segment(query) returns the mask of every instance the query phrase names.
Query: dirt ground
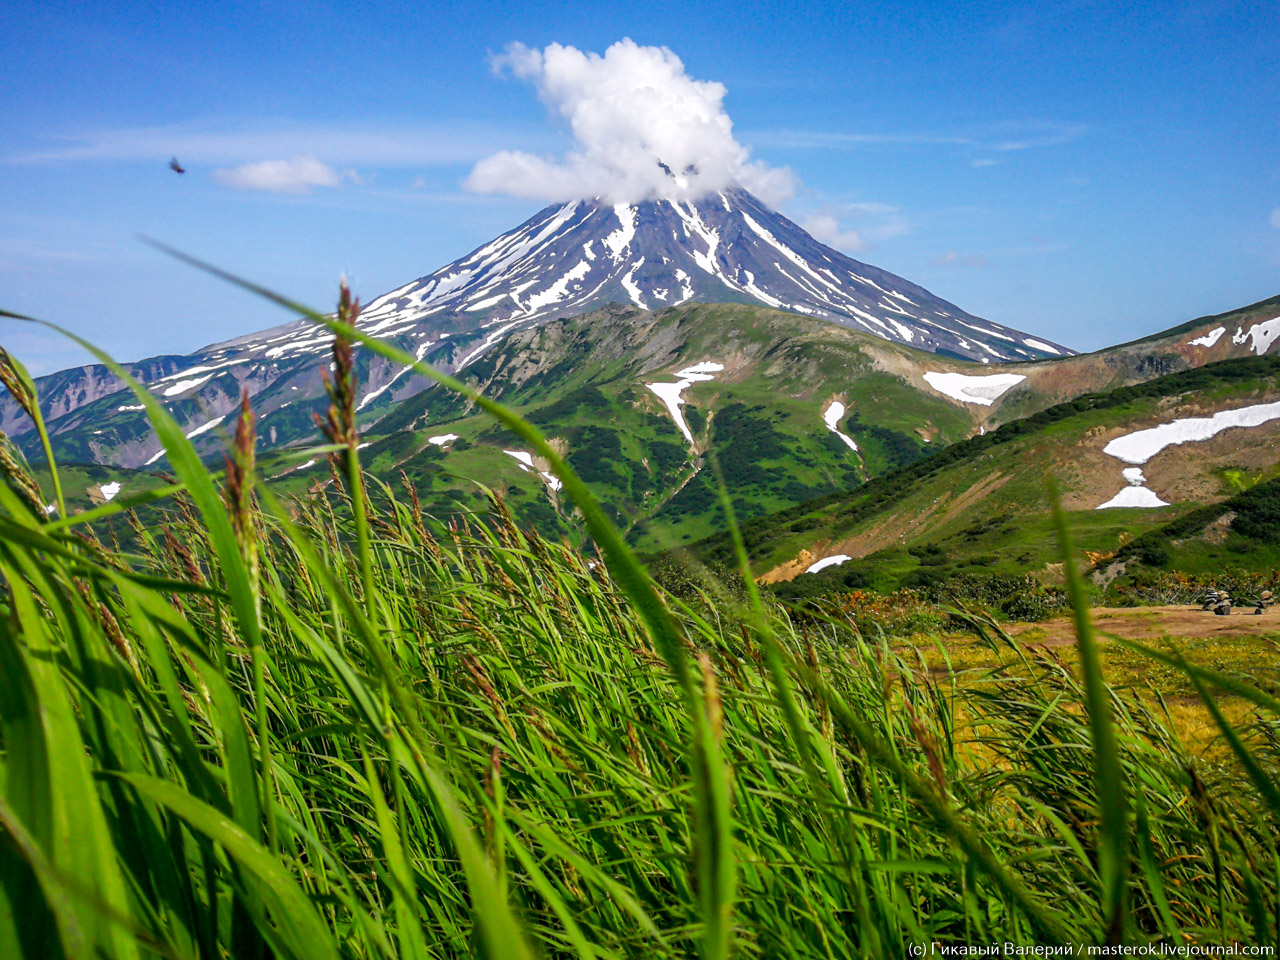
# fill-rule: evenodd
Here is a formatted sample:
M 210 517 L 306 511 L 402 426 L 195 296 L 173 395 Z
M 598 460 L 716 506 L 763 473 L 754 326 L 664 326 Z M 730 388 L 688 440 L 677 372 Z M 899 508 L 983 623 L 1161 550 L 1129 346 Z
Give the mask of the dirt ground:
M 1280 634 L 1280 607 L 1271 606 L 1260 616 L 1252 616 L 1252 608 L 1235 608 L 1229 616 L 1217 616 L 1213 612 L 1182 605 L 1127 608 L 1094 608 L 1092 612 L 1095 628 L 1099 635 L 1109 633 L 1133 640 L 1150 640 L 1168 636 L 1205 638 L 1235 636 L 1260 636 Z M 1072 644 L 1075 640 L 1074 620 L 1068 616 L 1041 623 L 1027 625 L 1011 632 L 1030 641 L 1052 647 Z

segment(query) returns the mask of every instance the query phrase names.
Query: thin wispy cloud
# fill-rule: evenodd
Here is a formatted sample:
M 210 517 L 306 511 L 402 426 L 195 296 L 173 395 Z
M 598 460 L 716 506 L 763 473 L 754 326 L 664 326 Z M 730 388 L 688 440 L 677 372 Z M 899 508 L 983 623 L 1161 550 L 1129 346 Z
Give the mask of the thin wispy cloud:
M 974 129 L 958 131 L 853 132 L 812 131 L 789 129 L 752 131 L 748 138 L 753 144 L 796 149 L 833 149 L 862 146 L 948 146 L 1003 153 L 1062 145 L 1083 137 L 1088 131 L 1087 124 L 1053 121 L 1010 121 Z
M 1269 219 L 1270 224 L 1277 229 L 1280 229 L 1280 207 L 1276 207 L 1271 211 Z
M 187 166 L 227 166 L 283 157 L 314 156 L 337 168 L 358 167 L 399 168 L 470 164 L 515 140 L 525 148 L 540 149 L 552 142 L 543 130 L 518 125 L 456 120 L 413 124 L 400 120 L 360 123 L 302 123 L 281 119 L 246 123 L 230 121 L 196 121 L 179 124 L 94 129 L 46 136 L 47 145 L 7 153 L 7 162 L 31 164 L 82 161 L 147 161 L 178 155 Z
M 869 243 L 858 229 L 849 227 L 843 228 L 837 218 L 829 214 L 815 214 L 804 217 L 799 224 L 816 239 L 827 245 L 847 253 L 863 252 L 869 249 Z
M 721 83 L 690 78 L 680 58 L 666 47 L 641 46 L 626 38 L 612 45 L 601 55 L 554 43 L 540 51 L 516 43 L 491 61 L 495 70 L 532 84 L 554 118 L 565 125 L 575 141 L 564 156 L 550 158 L 516 150 L 504 150 L 478 162 L 465 184 L 472 190 L 555 202 L 597 196 L 620 202 L 634 202 L 653 198 L 694 199 L 738 183 L 773 205 L 792 195 L 796 179 L 789 170 L 776 168 L 751 158 L 749 150 L 734 137 L 732 122 L 722 104 L 727 91 Z
M 0 273 L 22 273 L 46 268 L 52 265 L 89 261 L 92 257 L 87 252 L 60 247 L 43 240 L 23 238 L 0 238 Z
M 912 221 L 901 208 L 893 204 L 871 201 L 854 201 L 836 202 L 826 201 L 796 212 L 794 218 L 808 232 L 823 243 L 848 253 L 864 253 L 876 250 L 885 241 L 911 233 L 913 229 Z
M 986 267 L 989 262 L 987 256 L 980 254 L 963 254 L 958 251 L 953 250 L 947 252 L 936 258 L 933 262 L 933 266 L 944 267 L 951 266 L 973 268 Z

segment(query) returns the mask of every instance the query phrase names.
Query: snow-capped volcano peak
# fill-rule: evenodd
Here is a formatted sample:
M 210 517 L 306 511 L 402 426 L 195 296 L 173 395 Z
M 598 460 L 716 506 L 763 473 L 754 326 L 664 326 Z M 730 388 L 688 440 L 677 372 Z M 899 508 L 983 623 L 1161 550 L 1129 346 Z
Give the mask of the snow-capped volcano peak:
M 461 259 L 372 301 L 362 314 L 362 326 L 372 334 L 398 334 L 427 325 L 432 331 L 453 333 L 482 328 L 486 331 L 461 362 L 478 356 L 513 329 L 553 317 L 582 313 L 608 302 L 630 303 L 649 310 L 691 301 L 757 303 L 826 319 L 922 349 L 987 362 L 1032 359 L 1071 353 L 1067 349 L 972 316 L 914 284 L 824 246 L 791 221 L 767 208 L 746 191 L 734 188 L 693 201 L 658 199 L 635 203 L 577 201 L 547 207 L 526 222 Z

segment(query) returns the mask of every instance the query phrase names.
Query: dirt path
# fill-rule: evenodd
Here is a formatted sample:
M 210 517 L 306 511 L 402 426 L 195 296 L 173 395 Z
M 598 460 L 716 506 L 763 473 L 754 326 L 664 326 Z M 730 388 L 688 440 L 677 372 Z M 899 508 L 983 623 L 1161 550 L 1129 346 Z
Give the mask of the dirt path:
M 1131 640 L 1150 640 L 1168 636 L 1190 637 L 1259 636 L 1280 634 L 1280 608 L 1270 607 L 1260 616 L 1252 616 L 1252 608 L 1237 608 L 1228 616 L 1218 616 L 1208 611 L 1181 605 L 1126 608 L 1093 608 L 1093 622 L 1098 633 L 1112 633 Z M 1069 615 L 1038 624 L 1029 624 L 1013 631 L 1016 636 L 1025 636 L 1028 641 L 1052 647 L 1068 645 L 1075 642 L 1074 624 Z

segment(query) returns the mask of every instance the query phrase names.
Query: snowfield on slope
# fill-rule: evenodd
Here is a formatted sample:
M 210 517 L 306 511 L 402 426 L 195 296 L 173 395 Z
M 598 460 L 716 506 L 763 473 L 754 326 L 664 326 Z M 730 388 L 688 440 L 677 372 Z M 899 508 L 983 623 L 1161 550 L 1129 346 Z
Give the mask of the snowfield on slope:
M 844 418 L 846 409 L 843 403 L 836 401 L 832 401 L 823 414 L 824 421 L 828 430 L 837 435 L 853 452 L 858 452 L 859 448 L 854 440 L 839 430 L 839 423 Z
M 1211 417 L 1178 419 L 1168 423 L 1130 433 L 1114 439 L 1103 448 L 1104 453 L 1131 464 L 1144 464 L 1167 447 L 1190 442 L 1202 442 L 1229 428 L 1258 426 L 1280 417 L 1280 401 L 1218 412 Z M 1145 485 L 1146 479 L 1140 467 L 1128 467 L 1121 472 L 1128 485 L 1114 497 L 1096 508 L 1131 507 L 1155 508 L 1170 505 Z
M 694 439 L 680 408 L 685 403 L 682 392 L 695 382 L 715 380 L 711 374 L 719 372 L 725 368 L 722 364 L 710 361 L 704 361 L 678 371 L 675 375 L 679 380 L 674 383 L 646 383 L 645 386 L 657 395 L 667 407 L 678 428 L 690 445 L 694 445 Z
M 1143 470 L 1138 467 L 1129 467 L 1122 470 L 1122 475 L 1129 484 L 1110 500 L 1100 505 L 1095 509 L 1126 508 L 1155 508 L 1170 505 L 1145 486 L 1146 480 Z
M 1220 326 L 1204 335 L 1193 339 L 1187 342 L 1187 345 L 1196 345 L 1208 348 L 1212 348 L 1226 331 L 1226 327 Z
M 981 376 L 929 371 L 923 375 L 924 380 L 936 391 L 961 402 L 988 406 L 1014 386 L 1026 379 L 1025 375 L 1015 374 L 997 374 Z
M 533 456 L 527 452 L 514 450 L 503 450 L 504 453 L 516 459 L 519 463 L 521 469 L 526 472 L 537 472 L 551 492 L 556 492 L 562 489 L 563 483 L 553 474 L 546 471 L 536 471 L 534 467 Z
M 1212 417 L 1179 419 L 1168 423 L 1141 430 L 1113 439 L 1104 447 L 1103 452 L 1127 463 L 1141 465 L 1169 446 L 1208 440 L 1222 431 L 1235 427 L 1255 427 L 1280 417 L 1280 401 L 1217 412 Z
M 527 472 L 532 470 L 533 466 L 532 455 L 524 451 L 508 450 L 503 450 L 504 453 L 516 459 L 521 464 L 521 468 Z
M 1232 339 L 1234 344 L 1241 345 L 1251 340 L 1251 349 L 1259 356 L 1266 354 L 1273 343 L 1280 338 L 1280 316 L 1270 320 L 1255 324 L 1246 332 L 1240 327 Z
M 838 554 L 820 560 L 809 566 L 804 572 L 807 574 L 817 573 L 826 568 L 840 565 L 852 559 L 850 555 Z
M 1168 502 L 1164 501 L 1153 491 L 1144 486 L 1128 486 L 1123 489 L 1110 500 L 1095 508 L 1099 510 L 1115 508 L 1156 508 L 1168 506 Z

